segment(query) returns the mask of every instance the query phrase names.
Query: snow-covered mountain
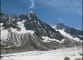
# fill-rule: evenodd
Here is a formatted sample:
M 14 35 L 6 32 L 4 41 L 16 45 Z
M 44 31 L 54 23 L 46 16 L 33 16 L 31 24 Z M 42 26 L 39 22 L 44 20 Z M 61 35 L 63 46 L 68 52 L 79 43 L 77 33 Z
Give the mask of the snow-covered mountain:
M 63 24 L 64 23 L 58 23 L 60 24 L 52 25 L 51 24 L 52 28 L 53 28 L 61 33 L 61 36 L 62 34 L 64 38 L 65 37 L 72 39 L 70 40 L 74 40 L 77 41 L 82 42 L 83 36 L 83 31 L 78 30 L 71 27 L 69 27 Z
M 25 15 L 15 16 L 11 16 L 1 13 L 0 16 L 1 21 L 0 19 L 1 36 L 1 40 L 0 38 L 1 41 L 0 46 L 1 44 L 2 53 L 6 53 L 17 52 L 25 51 L 40 50 L 50 50 L 59 48 L 64 47 L 77 46 L 81 45 L 83 36 L 82 35 L 82 31 L 80 31 L 75 29 L 64 27 L 63 28 L 61 24 L 61 26 L 59 25 L 54 26 L 56 27 L 52 26 L 51 26 L 43 22 L 36 16 L 34 12 L 30 11 L 29 13 Z M 73 31 L 74 29 L 74 33 Z
M 52 27 L 56 30 L 64 30 L 65 33 L 66 31 L 66 33 L 71 35 L 71 36 L 75 38 L 76 37 L 80 39 L 81 41 L 83 37 L 83 31 L 81 31 L 71 27 L 69 27 L 62 23 L 58 23 L 60 24 L 52 25 Z

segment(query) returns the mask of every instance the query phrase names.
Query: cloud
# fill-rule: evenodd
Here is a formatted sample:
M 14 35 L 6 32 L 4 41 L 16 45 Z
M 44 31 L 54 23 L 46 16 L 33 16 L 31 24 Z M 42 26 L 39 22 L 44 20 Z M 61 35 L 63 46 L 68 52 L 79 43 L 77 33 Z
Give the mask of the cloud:
M 34 0 L 30 0 L 31 4 L 30 9 L 33 9 L 35 6 L 35 1 Z

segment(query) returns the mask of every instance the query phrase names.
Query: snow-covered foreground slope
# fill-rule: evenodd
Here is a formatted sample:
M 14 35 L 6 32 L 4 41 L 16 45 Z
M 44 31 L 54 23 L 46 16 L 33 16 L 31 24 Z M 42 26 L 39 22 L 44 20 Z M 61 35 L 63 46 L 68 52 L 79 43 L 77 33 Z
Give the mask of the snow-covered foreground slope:
M 29 52 L 15 53 L 3 55 L 4 57 L 0 60 L 64 60 L 65 57 L 69 57 L 71 60 L 75 60 L 75 58 L 82 58 L 82 56 L 78 53 L 82 53 L 82 48 L 80 47 L 74 47 L 70 48 L 64 48 L 55 50 L 47 51 L 35 51 Z

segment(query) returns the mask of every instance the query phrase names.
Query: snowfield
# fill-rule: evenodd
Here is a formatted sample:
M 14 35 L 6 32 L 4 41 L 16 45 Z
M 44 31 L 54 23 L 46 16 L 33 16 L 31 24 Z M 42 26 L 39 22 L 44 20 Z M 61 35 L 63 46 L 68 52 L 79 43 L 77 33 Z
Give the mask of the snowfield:
M 56 39 L 50 38 L 47 36 L 42 36 L 43 42 L 48 42 L 55 41 L 61 44 L 62 43 L 66 40 L 64 39 L 63 39 L 60 41 Z
M 71 60 L 75 60 L 75 58 L 81 58 L 82 60 L 82 56 L 78 53 L 82 53 L 82 48 L 80 47 L 74 47 L 70 48 L 64 48 L 55 50 L 47 51 L 36 51 L 26 52 L 16 53 L 6 54 L 1 56 L 5 56 L 0 59 L 2 60 L 64 60 L 65 57 L 69 57 L 70 59 Z

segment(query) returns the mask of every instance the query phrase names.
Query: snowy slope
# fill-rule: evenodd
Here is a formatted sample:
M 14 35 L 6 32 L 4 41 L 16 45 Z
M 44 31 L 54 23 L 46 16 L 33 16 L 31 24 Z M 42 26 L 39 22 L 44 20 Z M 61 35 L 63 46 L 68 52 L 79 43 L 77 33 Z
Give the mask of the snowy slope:
M 3 55 L 1 55 L 5 57 L 1 57 L 3 58 L 0 60 L 64 60 L 65 57 L 69 57 L 71 60 L 75 60 L 75 58 L 82 58 L 82 56 L 78 53 L 82 53 L 82 48 L 80 47 L 74 47 L 70 48 L 64 48 L 55 50 L 47 51 L 33 51 L 29 52 L 15 53 Z
M 47 36 L 42 36 L 43 42 L 50 42 L 55 41 L 61 44 L 62 43 L 63 43 L 65 39 L 63 39 L 60 41 L 56 39 L 51 38 Z
M 74 35 L 71 35 L 71 33 L 73 33 L 72 30 L 69 30 L 71 33 L 68 32 L 67 29 L 72 29 L 68 27 L 65 27 L 65 26 L 64 27 L 63 26 L 59 26 L 59 25 L 51 25 L 52 28 L 54 28 L 56 31 L 59 31 L 61 33 L 62 36 L 68 38 L 69 39 L 72 41 L 72 40 L 77 42 L 83 42 L 79 37 L 77 37 L 77 35 L 74 34 Z M 83 36 L 78 33 L 79 35 L 78 36 L 80 36 L 81 38 L 83 38 Z M 77 31 L 76 29 L 75 31 Z M 73 30 L 74 30 L 74 29 Z M 82 32 L 81 33 L 82 33 Z
M 82 40 L 80 40 L 80 39 L 76 37 L 72 37 L 71 35 L 67 33 L 63 30 L 58 30 L 63 36 L 73 40 L 78 42 L 82 42 Z

